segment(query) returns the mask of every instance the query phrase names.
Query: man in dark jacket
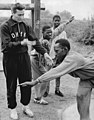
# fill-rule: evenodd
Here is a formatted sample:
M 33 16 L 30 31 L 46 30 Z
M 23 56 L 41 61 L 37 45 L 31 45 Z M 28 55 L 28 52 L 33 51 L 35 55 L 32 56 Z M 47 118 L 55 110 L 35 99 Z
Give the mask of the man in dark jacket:
M 17 4 L 14 4 L 11 10 L 12 11 L 12 15 L 11 18 L 1 25 L 1 47 L 3 54 L 3 66 L 4 72 L 6 79 L 7 92 L 7 96 L 8 108 L 10 108 L 10 117 L 13 119 L 18 119 L 18 115 L 16 109 L 17 104 L 16 99 L 16 95 L 17 77 L 20 83 L 28 81 L 31 81 L 31 69 L 30 58 L 28 52 L 28 45 L 30 42 L 31 40 L 31 43 L 36 50 L 38 52 L 42 54 L 46 60 L 49 66 L 50 65 L 52 64 L 52 61 L 49 55 L 47 54 L 46 49 L 43 48 L 37 38 L 31 27 L 27 25 L 25 21 L 23 20 L 24 18 L 24 11 L 25 7 L 19 3 L 15 3 Z M 24 87 L 26 88 L 20 87 L 21 94 L 21 98 L 20 102 L 22 103 L 23 107 L 23 112 L 28 115 L 28 116 L 33 117 L 33 113 L 29 108 L 29 104 L 31 96 L 31 88 L 29 87 Z

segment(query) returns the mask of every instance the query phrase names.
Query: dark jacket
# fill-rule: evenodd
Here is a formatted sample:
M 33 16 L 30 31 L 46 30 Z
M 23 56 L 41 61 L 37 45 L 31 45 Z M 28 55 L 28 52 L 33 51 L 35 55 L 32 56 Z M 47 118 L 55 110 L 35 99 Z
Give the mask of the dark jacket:
M 28 51 L 28 47 L 26 46 L 21 45 L 21 41 L 24 41 L 22 40 L 26 38 L 30 41 L 36 41 L 36 45 L 34 46 L 33 46 L 36 50 L 38 52 L 42 54 L 44 54 L 46 51 L 41 45 L 34 32 L 31 26 L 27 25 L 27 23 L 25 22 L 18 22 L 12 19 L 12 15 L 11 18 L 5 22 L 1 25 L 1 49 L 3 53 L 14 53 L 12 54 L 19 53 L 23 53 L 27 51 Z

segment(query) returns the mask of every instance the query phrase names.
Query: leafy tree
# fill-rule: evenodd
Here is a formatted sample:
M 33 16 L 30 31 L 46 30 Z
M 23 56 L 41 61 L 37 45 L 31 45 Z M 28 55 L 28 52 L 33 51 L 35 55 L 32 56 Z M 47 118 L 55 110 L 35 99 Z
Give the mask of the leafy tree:
M 60 11 L 60 15 L 62 19 L 63 21 L 64 19 L 67 20 L 71 17 L 72 17 L 71 13 L 65 10 L 61 12 Z

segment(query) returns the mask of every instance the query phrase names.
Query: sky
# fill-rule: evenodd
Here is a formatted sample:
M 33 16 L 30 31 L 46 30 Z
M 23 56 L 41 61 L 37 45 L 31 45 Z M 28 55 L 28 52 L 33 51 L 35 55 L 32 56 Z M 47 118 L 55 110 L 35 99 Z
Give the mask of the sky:
M 56 12 L 61 12 L 65 10 L 69 11 L 71 14 L 75 16 L 75 19 L 80 19 L 87 18 L 85 19 L 92 17 L 90 16 L 94 16 L 94 0 L 40 0 L 42 4 L 43 3 L 45 5 L 45 9 L 50 11 L 52 14 L 56 14 Z M 31 0 L 0 0 L 0 3 L 6 3 L 4 4 L 11 3 L 15 3 L 15 1 L 22 3 L 30 3 Z M 4 11 L 0 11 L 0 16 L 10 16 L 8 15 L 12 13 L 10 11 L 8 12 Z

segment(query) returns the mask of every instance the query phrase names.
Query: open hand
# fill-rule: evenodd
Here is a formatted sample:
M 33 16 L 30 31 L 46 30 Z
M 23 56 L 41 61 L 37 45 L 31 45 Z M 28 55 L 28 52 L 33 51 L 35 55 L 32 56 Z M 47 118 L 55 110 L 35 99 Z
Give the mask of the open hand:
M 31 82 L 25 82 L 18 85 L 19 86 L 23 86 L 21 87 L 30 86 L 32 87 Z
M 28 86 L 32 87 L 36 85 L 37 81 L 34 81 L 30 82 L 25 82 L 18 85 L 18 86 L 22 86 L 23 87 Z
M 48 40 L 45 39 L 42 41 L 42 45 L 45 49 L 46 47 L 47 52 L 51 51 L 50 50 L 50 44 Z

